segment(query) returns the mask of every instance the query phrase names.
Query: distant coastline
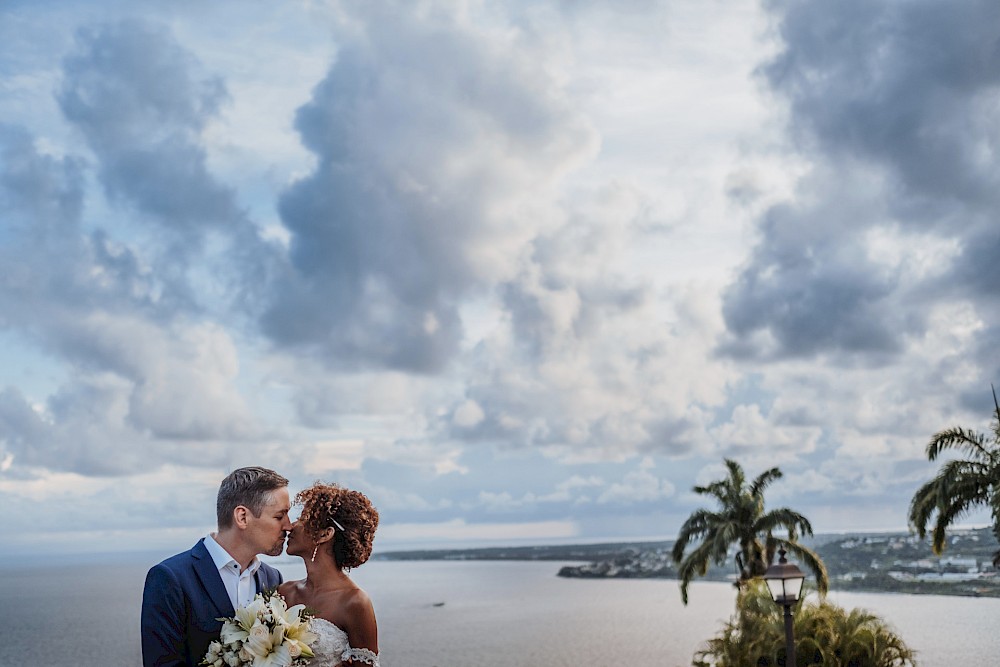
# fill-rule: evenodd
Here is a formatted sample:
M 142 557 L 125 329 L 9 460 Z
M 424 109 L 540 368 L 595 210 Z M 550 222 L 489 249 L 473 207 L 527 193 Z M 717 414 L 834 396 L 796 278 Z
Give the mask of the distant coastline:
M 1000 547 L 989 528 L 952 530 L 945 552 L 940 556 L 933 555 L 929 543 L 905 532 L 865 533 L 817 536 L 809 542 L 826 564 L 830 577 L 832 590 L 988 597 L 1000 597 L 1000 575 L 992 563 L 993 555 Z M 481 560 L 558 561 L 580 565 L 563 565 L 557 576 L 576 578 L 677 578 L 677 572 L 670 555 L 673 541 L 611 543 L 394 551 L 377 553 L 373 559 L 395 561 L 418 560 Z M 731 560 L 724 567 L 712 566 L 704 579 L 714 581 L 731 581 L 735 579 L 735 570 Z

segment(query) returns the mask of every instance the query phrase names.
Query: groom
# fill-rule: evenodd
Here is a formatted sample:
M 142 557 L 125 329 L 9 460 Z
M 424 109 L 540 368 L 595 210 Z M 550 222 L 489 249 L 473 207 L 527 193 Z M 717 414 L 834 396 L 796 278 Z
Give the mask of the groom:
M 203 538 L 190 550 L 167 559 L 149 570 L 144 587 L 141 616 L 141 640 L 144 667 L 195 667 L 204 657 L 210 642 L 218 639 L 222 623 L 217 618 L 234 616 L 235 608 L 248 604 L 257 593 L 276 586 L 282 582 L 281 573 L 258 560 L 258 554 L 279 555 L 282 551 L 287 533 L 290 529 L 288 480 L 272 470 L 258 467 L 236 469 L 222 481 L 217 498 L 218 531 Z

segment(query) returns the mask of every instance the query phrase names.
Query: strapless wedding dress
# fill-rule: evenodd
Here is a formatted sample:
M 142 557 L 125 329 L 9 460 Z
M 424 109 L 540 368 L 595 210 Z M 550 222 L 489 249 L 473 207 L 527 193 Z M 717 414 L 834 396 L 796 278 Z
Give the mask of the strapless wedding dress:
M 350 660 L 369 665 L 379 667 L 378 655 L 369 649 L 351 647 L 346 632 L 334 624 L 321 618 L 313 618 L 310 622 L 310 628 L 318 637 L 311 647 L 315 657 L 310 663 L 320 667 L 335 667 L 343 662 Z

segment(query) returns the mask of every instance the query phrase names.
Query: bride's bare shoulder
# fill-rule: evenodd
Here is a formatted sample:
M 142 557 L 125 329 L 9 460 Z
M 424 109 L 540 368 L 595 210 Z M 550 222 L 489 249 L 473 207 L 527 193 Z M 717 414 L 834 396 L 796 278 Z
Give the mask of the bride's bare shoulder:
M 285 600 L 288 605 L 295 604 L 294 600 L 300 597 L 303 580 L 293 580 L 284 582 L 278 586 L 277 591 Z
M 369 613 L 373 612 L 373 605 L 370 598 L 364 590 L 359 587 L 346 592 L 343 601 L 344 606 L 352 613 Z

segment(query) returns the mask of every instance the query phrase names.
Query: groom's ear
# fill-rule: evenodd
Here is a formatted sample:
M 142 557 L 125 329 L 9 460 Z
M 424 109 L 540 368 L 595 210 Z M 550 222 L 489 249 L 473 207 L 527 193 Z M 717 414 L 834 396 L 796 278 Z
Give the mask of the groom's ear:
M 233 522 L 236 527 L 243 529 L 247 528 L 249 511 L 245 506 L 237 506 L 233 511 Z

